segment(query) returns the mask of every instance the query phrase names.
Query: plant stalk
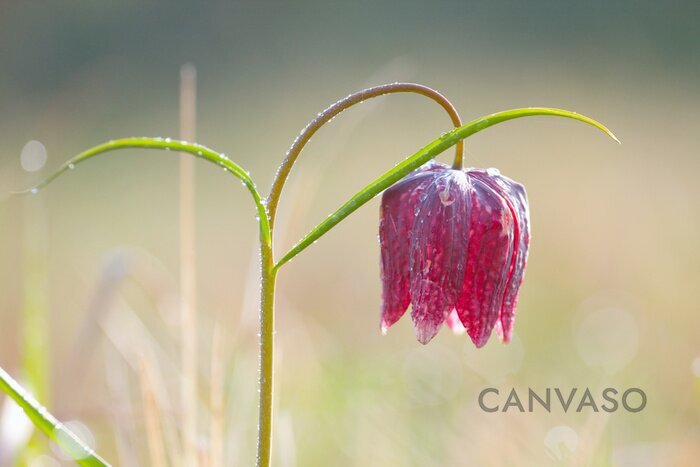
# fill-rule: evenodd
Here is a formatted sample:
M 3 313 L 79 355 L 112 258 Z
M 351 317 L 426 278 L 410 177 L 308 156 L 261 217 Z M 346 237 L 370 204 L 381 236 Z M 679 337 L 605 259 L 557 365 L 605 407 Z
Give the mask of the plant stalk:
M 343 111 L 359 103 L 372 98 L 393 93 L 414 93 L 428 97 L 443 107 L 448 114 L 455 128 L 460 127 L 462 123 L 459 114 L 450 101 L 437 91 L 424 85 L 412 83 L 391 83 L 368 88 L 351 94 L 330 106 L 320 113 L 303 129 L 290 148 L 275 177 L 267 201 L 270 225 L 274 227 L 277 208 L 284 185 L 293 166 L 304 147 L 312 137 L 321 127 Z M 454 167 L 461 170 L 463 157 L 463 143 L 460 139 L 455 145 L 455 151 Z
M 269 467 L 271 460 L 271 451 L 273 404 L 274 347 L 274 300 L 276 273 L 271 242 L 261 241 L 261 298 L 260 321 L 260 363 L 259 386 L 260 396 L 259 413 L 257 467 Z

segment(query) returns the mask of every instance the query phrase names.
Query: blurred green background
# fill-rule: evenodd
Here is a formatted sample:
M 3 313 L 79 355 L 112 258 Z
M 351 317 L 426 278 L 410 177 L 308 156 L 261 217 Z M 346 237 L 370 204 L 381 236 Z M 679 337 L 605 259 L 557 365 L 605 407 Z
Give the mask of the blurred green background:
M 288 146 L 304 125 L 327 105 L 361 87 L 395 81 L 415 81 L 434 87 L 451 99 L 465 120 L 508 108 L 536 105 L 572 109 L 606 123 L 624 142 L 620 147 L 590 127 L 571 121 L 537 117 L 508 123 L 467 140 L 467 165 L 497 168 L 528 188 L 534 236 L 512 344 L 504 346 L 494 337 L 483 350 L 444 329 L 428 347 L 417 344 L 407 315 L 384 338 L 379 333 L 378 202 L 373 200 L 280 272 L 278 292 L 275 464 L 279 466 L 543 466 L 550 465 L 689 466 L 700 458 L 700 312 L 696 293 L 700 277 L 699 109 L 700 105 L 700 4 L 695 1 L 372 2 L 174 1 L 68 2 L 1 0 L 0 15 L 0 365 L 17 377 L 34 372 L 35 390 L 59 418 L 68 421 L 118 465 L 152 465 L 147 434 L 162 436 L 172 465 L 180 465 L 178 305 L 178 160 L 170 154 L 139 151 L 114 153 L 84 164 L 32 198 L 9 197 L 9 192 L 36 183 L 76 152 L 110 139 L 129 136 L 178 136 L 179 66 L 190 61 L 198 70 L 198 141 L 224 152 L 251 172 L 261 189 L 266 189 Z M 255 450 L 257 354 L 257 265 L 255 213 L 241 184 L 222 171 L 199 161 L 196 166 L 197 295 L 199 358 L 199 448 L 205 465 L 216 423 L 224 424 L 225 465 L 252 465 Z M 366 183 L 451 127 L 441 109 L 422 97 L 386 96 L 343 113 L 315 137 L 294 169 L 281 204 L 276 247 L 279 254 Z M 598 401 L 604 387 L 643 389 L 649 401 L 642 413 L 575 411 L 483 413 L 477 405 L 478 393 L 487 386 L 501 389 L 501 404 L 512 387 L 526 397 L 528 388 L 592 389 Z M 49 466 L 67 463 L 37 437 L 13 462 Z M 6 406 L 0 422 L 0 445 L 8 465 L 13 433 L 19 437 L 23 420 Z M 211 408 L 212 368 L 223 371 L 224 415 Z M 24 171 L 19 155 L 43 153 L 49 157 L 41 170 Z M 149 431 L 146 415 L 150 389 L 161 428 Z

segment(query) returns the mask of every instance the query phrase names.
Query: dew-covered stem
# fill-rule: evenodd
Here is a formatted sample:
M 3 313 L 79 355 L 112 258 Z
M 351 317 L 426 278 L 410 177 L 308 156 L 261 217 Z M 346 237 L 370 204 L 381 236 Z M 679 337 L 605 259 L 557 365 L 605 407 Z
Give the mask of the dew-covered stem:
M 363 101 L 386 94 L 397 93 L 415 93 L 430 98 L 442 106 L 448 114 L 455 128 L 462 125 L 459 114 L 450 101 L 437 91 L 424 85 L 412 83 L 391 83 L 368 88 L 351 94 L 333 104 L 320 113 L 303 129 L 290 148 L 275 177 L 267 201 L 270 218 L 270 224 L 273 228 L 277 209 L 282 190 L 290 172 L 301 151 L 311 138 L 321 127 L 343 111 Z M 460 140 L 456 145 L 455 164 L 461 167 L 463 156 L 463 144 Z
M 261 241 L 261 286 L 259 359 L 260 357 L 259 389 L 260 393 L 258 434 L 257 467 L 270 467 L 271 456 L 273 413 L 274 349 L 274 299 L 276 276 L 276 271 L 274 264 L 272 245 Z

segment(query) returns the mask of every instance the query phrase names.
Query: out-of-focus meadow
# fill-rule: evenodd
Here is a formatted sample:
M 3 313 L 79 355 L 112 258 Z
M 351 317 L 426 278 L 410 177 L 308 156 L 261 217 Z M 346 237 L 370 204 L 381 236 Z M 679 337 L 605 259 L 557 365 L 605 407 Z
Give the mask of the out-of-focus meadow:
M 123 136 L 178 136 L 179 66 L 192 61 L 198 70 L 198 141 L 225 153 L 248 170 L 265 191 L 288 146 L 308 120 L 337 99 L 368 85 L 411 80 L 437 88 L 453 101 L 465 121 L 495 111 L 531 105 L 569 108 L 604 122 L 623 140 L 620 147 L 596 130 L 576 122 L 542 117 L 509 122 L 467 140 L 467 165 L 496 168 L 528 187 L 534 235 L 512 343 L 504 347 L 495 337 L 481 350 L 445 329 L 426 347 L 417 344 L 407 315 L 385 337 L 379 333 L 378 202 L 370 202 L 281 271 L 278 287 L 276 414 L 274 457 L 277 466 L 543 466 L 547 465 L 688 466 L 700 459 L 700 313 L 697 296 L 700 277 L 700 138 L 699 6 L 697 2 L 393 2 L 294 2 L 25 2 L 2 0 L 0 18 L 0 367 L 35 387 L 40 399 L 118 465 L 152 465 L 161 445 L 169 465 L 182 464 L 179 306 L 179 164 L 174 154 L 140 151 L 113 153 L 83 164 L 33 197 L 9 197 L 9 192 L 38 182 L 69 157 L 93 145 Z M 251 465 L 254 459 L 256 419 L 258 261 L 254 210 L 239 182 L 221 170 L 197 160 L 195 205 L 197 328 L 198 447 L 204 463 L 217 465 L 215 451 L 223 453 L 223 465 Z M 275 246 L 279 255 L 362 186 L 451 127 L 441 109 L 422 97 L 386 96 L 343 113 L 314 138 L 295 168 L 283 196 Z M 526 397 L 528 388 L 592 389 L 598 402 L 604 387 L 643 389 L 649 401 L 641 413 L 574 411 L 484 413 L 476 399 L 485 387 L 499 387 L 501 405 L 512 387 Z M 6 402 L 0 424 L 0 465 L 22 441 L 23 420 Z M 38 436 L 20 449 L 18 464 L 50 466 L 67 463 Z

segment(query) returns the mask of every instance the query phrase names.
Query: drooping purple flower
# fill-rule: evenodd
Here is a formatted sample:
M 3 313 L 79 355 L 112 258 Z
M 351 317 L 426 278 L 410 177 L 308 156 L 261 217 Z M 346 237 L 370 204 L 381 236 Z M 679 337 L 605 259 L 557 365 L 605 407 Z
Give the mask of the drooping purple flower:
M 445 322 L 454 330 L 466 330 L 477 348 L 485 344 L 494 328 L 505 343 L 511 339 L 518 293 L 523 277 L 529 244 L 529 214 L 526 194 L 523 186 L 503 176 L 495 169 L 471 169 L 459 170 L 431 161 L 386 190 L 382 198 L 380 224 L 381 267 L 383 291 L 382 330 L 386 330 L 400 318 L 410 304 L 417 339 L 424 344 L 430 341 Z

